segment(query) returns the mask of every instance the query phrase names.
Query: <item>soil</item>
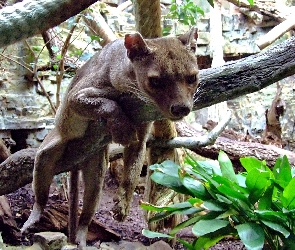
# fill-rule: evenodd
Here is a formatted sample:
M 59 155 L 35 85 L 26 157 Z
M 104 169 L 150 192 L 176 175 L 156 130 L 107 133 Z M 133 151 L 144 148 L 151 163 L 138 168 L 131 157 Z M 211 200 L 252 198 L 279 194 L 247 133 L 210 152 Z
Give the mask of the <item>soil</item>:
M 99 208 L 95 216 L 100 222 L 121 235 L 123 241 L 140 241 L 145 245 L 149 245 L 155 241 L 146 237 L 141 234 L 142 229 L 148 228 L 147 224 L 144 219 L 144 212 L 139 206 L 139 201 L 143 199 L 143 195 L 139 193 L 135 193 L 134 196 L 132 208 L 130 214 L 124 222 L 118 222 L 113 219 L 111 211 L 113 204 L 113 200 L 117 187 L 117 181 L 108 173 L 107 173 L 104 186 L 103 194 Z M 9 201 L 12 213 L 19 228 L 24 223 L 23 212 L 24 210 L 31 209 L 33 204 L 33 193 L 30 184 L 13 193 L 6 195 Z M 239 241 L 228 239 L 221 242 L 209 249 L 214 250 L 238 250 L 245 249 L 242 243 Z M 18 239 L 19 240 L 18 244 L 23 245 L 28 245 L 32 244 L 31 239 L 33 234 L 29 234 Z M 53 185 L 51 194 L 48 203 L 62 202 L 57 197 L 61 197 L 55 193 L 56 187 Z M 189 241 L 193 241 L 194 237 L 190 230 L 185 230 L 179 235 Z M 182 245 L 177 243 L 172 249 L 181 250 L 185 249 Z M 99 246 L 99 242 L 95 241 L 89 244 Z

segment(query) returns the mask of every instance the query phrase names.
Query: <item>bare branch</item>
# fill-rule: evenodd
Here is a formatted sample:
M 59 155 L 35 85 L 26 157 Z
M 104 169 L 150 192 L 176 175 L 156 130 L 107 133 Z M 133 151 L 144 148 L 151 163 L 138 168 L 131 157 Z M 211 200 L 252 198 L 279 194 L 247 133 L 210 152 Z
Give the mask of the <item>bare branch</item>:
M 295 28 L 295 22 L 294 17 L 292 17 L 287 19 L 278 25 L 276 26 L 265 35 L 259 38 L 257 42 L 256 40 L 256 43 L 259 47 L 261 50 L 273 43 L 273 42 L 288 31 Z
M 209 145 L 213 145 L 220 134 L 228 124 L 230 122 L 231 118 L 231 113 L 229 110 L 228 112 L 223 120 L 211 131 L 206 135 L 202 136 L 194 137 L 176 137 L 172 139 L 168 140 L 151 140 L 148 142 L 148 146 L 158 147 L 169 148 L 180 148 L 182 147 L 190 149 L 194 149 L 199 147 L 203 147 Z

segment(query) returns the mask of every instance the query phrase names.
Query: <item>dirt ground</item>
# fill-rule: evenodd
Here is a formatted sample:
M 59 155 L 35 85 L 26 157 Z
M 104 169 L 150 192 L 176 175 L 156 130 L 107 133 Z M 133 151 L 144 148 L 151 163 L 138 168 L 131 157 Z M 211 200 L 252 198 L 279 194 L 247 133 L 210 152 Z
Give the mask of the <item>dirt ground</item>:
M 118 222 L 114 220 L 111 213 L 111 209 L 113 206 L 113 198 L 115 194 L 117 186 L 116 180 L 108 173 L 107 173 L 104 186 L 103 196 L 98 211 L 95 216 L 99 221 L 122 236 L 122 240 L 129 241 L 139 241 L 148 246 L 156 240 L 151 240 L 141 234 L 142 229 L 147 228 L 147 224 L 144 219 L 143 211 L 139 206 L 139 201 L 143 198 L 142 194 L 135 193 L 132 208 L 130 214 L 124 222 Z M 23 211 L 32 208 L 33 202 L 33 193 L 30 184 L 8 195 L 7 195 L 11 208 L 13 214 L 20 228 L 24 220 L 22 217 Z M 240 241 L 225 240 L 211 248 L 213 250 L 236 250 L 245 249 Z M 22 236 L 19 240 L 20 245 L 31 245 L 31 236 L 30 234 L 26 236 Z M 49 203 L 61 202 L 60 200 L 60 196 L 55 194 L 54 190 L 50 196 Z M 191 230 L 186 230 L 180 235 L 188 240 L 192 240 L 194 237 L 190 231 Z M 181 244 L 175 244 L 174 249 L 180 250 L 185 249 Z M 90 245 L 99 245 L 99 242 L 93 241 Z

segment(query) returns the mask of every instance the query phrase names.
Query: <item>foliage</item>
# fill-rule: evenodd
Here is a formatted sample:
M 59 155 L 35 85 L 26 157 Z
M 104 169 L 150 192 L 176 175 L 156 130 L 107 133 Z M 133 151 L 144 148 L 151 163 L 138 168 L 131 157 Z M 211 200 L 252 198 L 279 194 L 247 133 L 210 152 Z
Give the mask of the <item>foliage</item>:
M 204 15 L 204 11 L 196 5 L 194 4 L 192 0 L 183 0 L 181 4 L 179 4 L 174 0 L 173 0 L 171 5 L 169 15 L 167 15 L 173 19 L 177 19 L 180 23 L 191 26 L 195 25 L 197 20 L 198 14 L 200 14 Z
M 198 14 L 204 15 L 204 11 L 201 8 L 194 4 L 193 0 L 185 0 L 181 1 L 181 3 L 177 3 L 180 1 L 174 0 L 172 0 L 172 4 L 171 4 L 169 12 L 167 16 L 169 18 L 174 19 L 185 25 L 192 26 L 196 25 L 198 16 Z M 162 30 L 163 36 L 169 35 L 171 30 L 171 27 L 167 27 Z M 207 0 L 210 1 L 214 1 L 212 0 Z
M 239 237 L 247 249 L 262 249 L 265 243 L 269 249 L 291 249 L 295 239 L 294 231 L 295 219 L 295 178 L 286 156 L 279 158 L 272 171 L 267 165 L 265 161 L 260 161 L 255 158 L 248 157 L 240 159 L 242 166 L 246 169 L 245 173 L 235 174 L 231 161 L 224 152 L 220 152 L 217 165 L 210 161 L 198 161 L 189 155 L 185 161 L 185 167 L 181 167 L 170 161 L 166 161 L 161 164 L 152 165 L 150 169 L 154 171 L 151 177 L 155 182 L 187 195 L 188 199 L 184 202 L 163 207 L 155 206 L 145 202 L 140 206 L 145 209 L 157 212 L 150 222 L 164 219 L 173 214 L 185 214 L 189 218 L 172 229 L 169 234 L 160 234 L 144 229 L 142 233 L 148 237 L 160 237 L 175 238 L 189 249 L 208 249 L 226 236 Z M 192 225 L 192 233 L 197 237 L 192 244 L 176 237 L 176 234 L 182 229 Z

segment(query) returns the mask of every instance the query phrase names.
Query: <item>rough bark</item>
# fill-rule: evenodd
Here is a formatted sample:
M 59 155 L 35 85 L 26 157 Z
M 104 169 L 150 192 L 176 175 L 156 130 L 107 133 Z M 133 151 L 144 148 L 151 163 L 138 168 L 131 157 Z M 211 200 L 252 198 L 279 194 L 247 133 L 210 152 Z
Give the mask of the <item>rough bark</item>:
M 276 8 L 275 1 L 263 0 L 256 0 L 252 6 L 250 4 L 247 0 L 226 0 L 229 2 L 235 5 L 241 9 L 244 8 L 244 9 L 248 9 L 250 11 L 254 11 L 266 17 L 267 18 L 271 17 L 271 19 L 276 20 L 274 21 L 280 22 L 286 19 L 287 16 L 290 15 L 291 11 L 288 13 L 282 11 L 283 8 L 279 9 L 280 8 Z M 252 16 L 254 17 L 258 15 L 257 14 Z
M 243 95 L 258 91 L 276 82 L 294 74 L 295 74 L 295 36 L 277 45 L 271 47 L 267 50 L 251 56 L 235 61 L 229 62 L 222 66 L 203 70 L 200 71 L 200 85 L 195 96 L 195 109 L 200 109 L 223 101 L 230 100 Z
M 0 195 L 6 194 L 12 192 L 25 185 L 32 182 L 32 177 L 34 160 L 37 149 L 29 148 L 27 149 L 21 150 L 13 154 L 2 163 L 0 165 Z
M 88 7 L 98 0 L 82 0 L 78 2 L 74 0 L 33 0 L 35 1 L 25 0 L 21 2 L 1 9 L 0 14 L 0 47 L 6 46 L 40 33 L 60 24 Z

